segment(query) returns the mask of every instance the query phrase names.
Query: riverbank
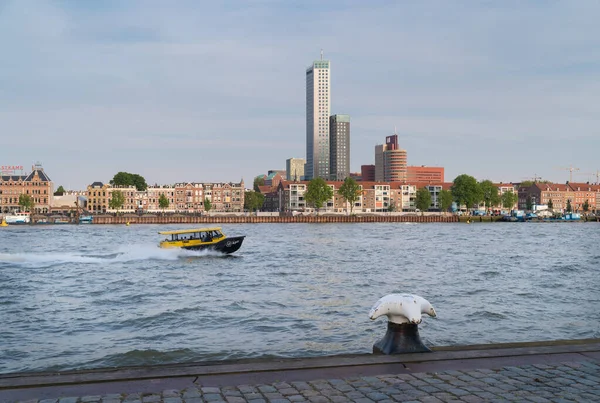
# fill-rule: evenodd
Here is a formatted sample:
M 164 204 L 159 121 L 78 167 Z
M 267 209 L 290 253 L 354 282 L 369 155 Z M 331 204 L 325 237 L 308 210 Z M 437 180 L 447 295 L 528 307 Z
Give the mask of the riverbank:
M 306 401 L 340 402 L 361 401 L 456 401 L 476 402 L 501 400 L 506 401 L 597 401 L 600 396 L 600 339 L 498 344 L 432 348 L 433 352 L 395 355 L 374 355 L 370 354 L 293 359 L 245 360 L 206 364 L 198 363 L 120 368 L 58 373 L 10 374 L 0 375 L 0 401 L 5 402 L 136 402 L 189 402 L 220 401 L 233 403 L 274 401 L 283 402 Z
M 104 215 L 93 217 L 93 224 L 208 224 L 258 223 L 377 223 L 391 223 L 395 222 L 402 223 L 438 223 L 459 222 L 459 217 L 454 215 L 342 215 L 318 215 L 276 216 L 234 215 L 210 215 L 196 216 L 176 215 L 154 216 L 149 215 L 145 216 L 125 215 L 120 216 Z

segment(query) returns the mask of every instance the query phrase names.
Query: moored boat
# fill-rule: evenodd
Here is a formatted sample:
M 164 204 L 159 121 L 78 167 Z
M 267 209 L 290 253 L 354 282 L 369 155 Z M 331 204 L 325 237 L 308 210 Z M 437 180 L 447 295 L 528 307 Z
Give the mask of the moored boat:
M 87 216 L 80 216 L 79 221 L 80 224 L 91 224 L 93 221 L 93 216 L 89 215 L 85 215 Z
M 203 250 L 208 249 L 217 251 L 222 253 L 229 254 L 238 250 L 241 246 L 245 236 L 227 237 L 222 231 L 220 227 L 209 227 L 207 228 L 202 228 L 171 231 L 162 231 L 158 234 L 168 236 L 165 240 L 161 241 L 159 246 L 162 248 L 178 248 L 190 250 Z
M 17 212 L 13 214 L 5 216 L 5 220 L 7 224 L 26 224 L 30 223 L 30 213 L 28 212 Z

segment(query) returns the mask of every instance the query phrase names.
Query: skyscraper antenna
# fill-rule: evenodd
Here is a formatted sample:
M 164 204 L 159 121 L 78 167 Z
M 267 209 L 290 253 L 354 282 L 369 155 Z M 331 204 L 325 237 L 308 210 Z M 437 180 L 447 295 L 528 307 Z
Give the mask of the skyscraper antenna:
M 323 50 L 322 48 L 320 54 L 321 60 L 323 60 Z
M 394 129 L 394 134 L 397 135 L 397 130 L 396 125 Z

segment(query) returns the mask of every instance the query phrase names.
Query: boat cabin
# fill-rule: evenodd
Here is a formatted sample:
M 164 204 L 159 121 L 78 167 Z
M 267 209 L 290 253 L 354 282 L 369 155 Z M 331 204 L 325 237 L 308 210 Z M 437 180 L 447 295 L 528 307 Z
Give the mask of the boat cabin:
M 158 232 L 162 235 L 167 235 L 167 238 L 162 242 L 187 242 L 192 241 L 211 242 L 219 240 L 225 236 L 222 232 L 220 227 L 216 227 L 212 228 L 201 228 L 197 229 L 173 231 Z

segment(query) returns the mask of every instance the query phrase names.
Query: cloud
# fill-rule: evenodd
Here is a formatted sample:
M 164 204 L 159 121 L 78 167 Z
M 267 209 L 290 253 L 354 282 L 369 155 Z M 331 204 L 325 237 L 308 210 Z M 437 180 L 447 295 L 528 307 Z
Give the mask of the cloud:
M 597 98 L 600 85 L 600 30 L 595 22 L 600 6 L 594 1 L 527 3 L 513 1 L 488 3 L 456 2 L 439 3 L 357 2 L 212 2 L 181 1 L 174 4 L 159 1 L 91 2 L 12 0 L 0 4 L 0 48 L 4 50 L 0 70 L 0 128 L 4 147 L 16 151 L 2 163 L 23 165 L 41 159 L 52 179 L 81 188 L 95 180 L 108 180 L 118 169 L 146 173 L 149 182 L 177 182 L 183 172 L 193 172 L 199 161 L 211 167 L 186 180 L 238 180 L 284 166 L 286 158 L 305 156 L 305 68 L 323 51 L 332 64 L 332 113 L 349 113 L 352 119 L 351 170 L 359 170 L 361 164 L 374 163 L 373 148 L 397 127 L 402 146 L 408 149 L 410 164 L 443 164 L 449 177 L 463 172 L 514 181 L 533 173 L 562 182 L 566 175 L 552 166 L 575 164 L 588 173 L 600 168 L 591 149 L 600 146 Z M 32 147 L 19 147 L 24 141 Z

